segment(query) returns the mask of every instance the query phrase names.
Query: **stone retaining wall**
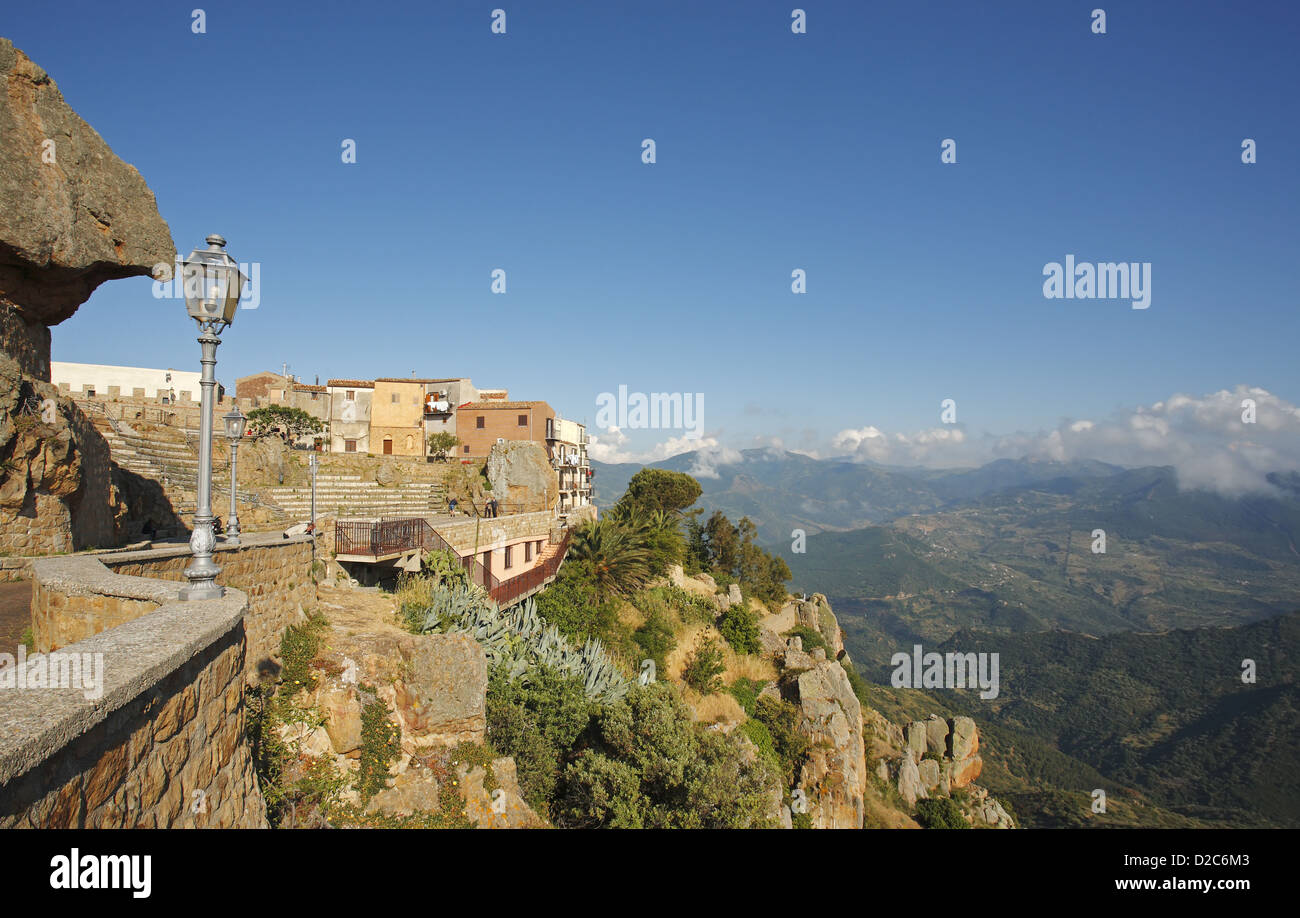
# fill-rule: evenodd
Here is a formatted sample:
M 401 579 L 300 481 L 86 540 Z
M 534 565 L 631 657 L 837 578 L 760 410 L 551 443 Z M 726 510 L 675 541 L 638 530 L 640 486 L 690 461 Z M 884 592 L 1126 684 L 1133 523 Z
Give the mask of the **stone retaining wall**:
M 160 603 L 154 598 L 161 584 L 185 581 L 184 571 L 192 558 L 188 545 L 179 544 L 143 550 L 72 556 L 63 559 L 90 558 L 102 563 L 110 573 L 125 576 L 98 584 L 93 592 L 50 595 L 37 582 L 33 588 L 32 627 L 37 651 L 45 652 L 91 636 L 153 611 Z M 218 543 L 214 560 L 222 569 L 217 582 L 242 591 L 250 600 L 244 625 L 247 638 L 247 667 L 250 680 L 260 671 L 273 666 L 283 632 L 290 625 L 303 620 L 317 605 L 316 585 L 311 576 L 312 542 L 310 535 L 292 538 L 260 535 L 247 537 L 247 544 L 234 546 Z M 30 562 L 33 568 L 43 562 L 41 558 Z
M 128 593 L 160 605 L 140 617 L 62 648 L 59 655 L 77 654 L 102 661 L 102 681 L 93 692 L 83 686 L 17 688 L 15 661 L 0 671 L 0 828 L 266 827 L 265 803 L 257 786 L 250 752 L 245 740 L 244 675 L 246 595 L 234 589 L 216 601 L 178 602 L 179 584 L 152 583 L 111 573 L 96 558 L 82 557 L 37 560 L 32 566 L 38 590 L 47 597 L 86 600 L 100 590 L 105 595 Z
M 251 679 L 257 671 L 273 666 L 283 632 L 290 625 L 305 620 L 306 614 L 317 608 L 316 585 L 311 575 L 313 545 L 311 535 L 292 538 L 253 536 L 242 547 L 218 544 L 214 559 L 222 569 L 217 582 L 244 592 L 250 601 L 245 623 L 247 639 L 247 668 Z M 109 569 L 119 574 L 170 581 L 185 581 L 184 571 L 192 557 L 186 545 L 135 552 L 118 552 L 98 557 Z

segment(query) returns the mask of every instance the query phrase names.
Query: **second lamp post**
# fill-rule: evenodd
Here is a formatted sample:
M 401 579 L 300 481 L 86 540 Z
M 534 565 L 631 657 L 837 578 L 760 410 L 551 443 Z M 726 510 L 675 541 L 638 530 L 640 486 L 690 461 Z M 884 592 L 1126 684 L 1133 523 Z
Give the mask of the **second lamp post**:
M 240 441 L 244 434 L 247 420 L 236 404 L 224 418 L 225 432 L 230 444 L 230 501 L 229 520 L 226 530 L 227 535 L 226 544 L 240 545 L 240 531 L 237 513 L 237 450 Z

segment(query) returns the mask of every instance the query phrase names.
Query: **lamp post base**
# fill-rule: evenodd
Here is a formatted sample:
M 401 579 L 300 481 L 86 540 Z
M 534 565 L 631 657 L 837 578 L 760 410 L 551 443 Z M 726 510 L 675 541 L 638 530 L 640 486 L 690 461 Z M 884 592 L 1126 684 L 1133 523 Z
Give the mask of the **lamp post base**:
M 199 581 L 182 587 L 179 594 L 179 599 L 183 601 L 196 601 L 222 598 L 225 594 L 225 587 L 212 581 Z

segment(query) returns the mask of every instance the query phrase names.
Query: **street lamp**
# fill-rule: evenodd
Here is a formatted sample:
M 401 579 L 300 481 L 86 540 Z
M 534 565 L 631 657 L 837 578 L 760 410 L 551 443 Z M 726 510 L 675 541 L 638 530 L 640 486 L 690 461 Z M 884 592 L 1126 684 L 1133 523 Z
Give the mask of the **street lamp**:
M 224 588 L 215 582 L 220 570 L 211 556 L 215 545 L 211 497 L 212 447 L 216 352 L 221 332 L 233 322 L 245 280 L 236 263 L 225 251 L 226 240 L 218 234 L 207 236 L 208 249 L 195 249 L 182 265 L 187 313 L 199 324 L 202 353 L 200 435 L 195 512 L 190 543 L 193 559 L 184 572 L 189 583 L 179 591 L 181 600 L 198 600 L 218 598 L 224 595 Z
M 231 473 L 229 522 L 226 528 L 227 536 L 226 540 L 227 544 L 237 545 L 241 544 L 236 502 L 237 472 L 237 447 L 244 434 L 247 420 L 236 404 L 229 413 L 224 416 L 225 432 L 230 442 L 230 469 Z

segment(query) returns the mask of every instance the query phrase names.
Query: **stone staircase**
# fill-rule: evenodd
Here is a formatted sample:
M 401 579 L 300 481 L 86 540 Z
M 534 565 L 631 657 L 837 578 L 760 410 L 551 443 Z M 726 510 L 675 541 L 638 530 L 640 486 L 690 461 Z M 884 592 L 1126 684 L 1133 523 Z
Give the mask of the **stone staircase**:
M 385 487 L 356 475 L 319 473 L 316 482 L 316 511 L 318 516 L 337 514 L 340 518 L 425 517 L 446 512 L 446 487 L 444 483 L 414 482 Z M 303 486 L 266 488 L 268 498 L 287 512 L 290 517 L 305 519 L 310 513 L 312 488 L 309 484 Z
M 142 435 L 123 422 L 113 420 L 101 411 L 92 410 L 86 412 L 109 446 L 112 459 L 119 467 L 159 482 L 179 515 L 191 515 L 194 510 L 194 492 L 197 487 L 197 431 L 177 431 L 181 438 Z M 229 452 L 223 439 L 214 438 L 212 470 L 214 505 L 219 495 L 229 495 Z M 268 509 L 278 516 L 282 513 L 281 508 L 260 498 L 257 494 L 240 489 L 237 493 L 238 501 Z M 84 411 L 87 406 L 78 401 Z

